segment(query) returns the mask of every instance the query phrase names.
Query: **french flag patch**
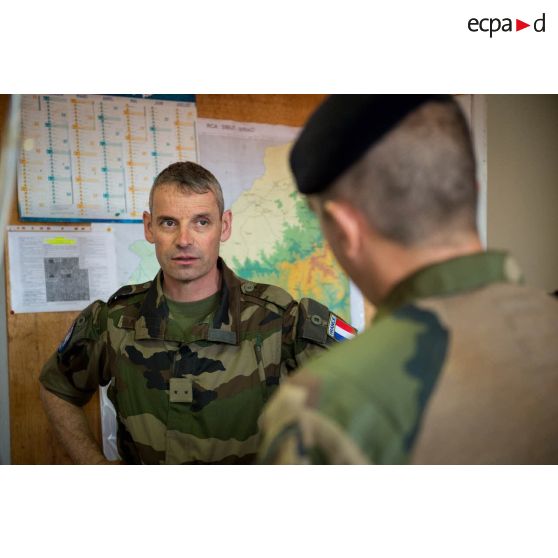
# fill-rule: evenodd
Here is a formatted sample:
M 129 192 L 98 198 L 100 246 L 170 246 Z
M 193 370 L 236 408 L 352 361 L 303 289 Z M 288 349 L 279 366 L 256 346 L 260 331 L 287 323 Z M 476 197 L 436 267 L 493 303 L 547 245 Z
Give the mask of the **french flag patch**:
M 352 339 L 358 332 L 357 332 L 356 328 L 353 327 L 334 314 L 330 314 L 328 329 L 328 335 L 335 340 L 339 342 Z

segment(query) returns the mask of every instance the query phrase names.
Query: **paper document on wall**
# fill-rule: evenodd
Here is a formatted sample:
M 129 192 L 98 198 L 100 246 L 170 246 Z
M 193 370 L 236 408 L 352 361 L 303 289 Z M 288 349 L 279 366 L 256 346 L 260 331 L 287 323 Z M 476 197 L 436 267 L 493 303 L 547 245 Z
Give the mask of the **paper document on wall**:
M 90 228 L 94 231 L 101 231 L 108 232 L 114 235 L 114 239 L 116 254 L 117 267 L 118 287 L 126 285 L 143 283 L 153 280 L 159 270 L 159 264 L 155 255 L 154 245 L 145 240 L 143 224 L 125 223 L 92 223 Z
M 149 191 L 156 175 L 171 163 L 178 161 L 197 161 L 195 134 L 196 103 L 92 95 L 24 95 L 22 102 L 22 146 L 18 172 L 18 201 L 21 218 L 37 220 L 64 220 L 141 221 L 143 210 L 148 208 Z
M 106 301 L 118 287 L 114 241 L 114 236 L 108 233 L 90 232 L 73 232 L 61 231 L 47 232 L 23 231 L 8 231 L 11 308 L 15 313 L 70 311 L 81 310 L 97 299 Z

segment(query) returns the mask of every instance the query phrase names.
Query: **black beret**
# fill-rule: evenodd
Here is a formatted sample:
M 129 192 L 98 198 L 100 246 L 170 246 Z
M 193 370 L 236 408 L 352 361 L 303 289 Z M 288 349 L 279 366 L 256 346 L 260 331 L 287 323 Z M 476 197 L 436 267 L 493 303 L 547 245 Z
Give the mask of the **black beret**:
M 409 113 L 424 103 L 431 101 L 449 102 L 452 98 L 448 95 L 333 95 L 324 101 L 312 115 L 295 143 L 290 155 L 290 164 L 300 192 L 307 194 L 318 193 L 326 189 L 364 154 L 368 149 L 401 121 Z

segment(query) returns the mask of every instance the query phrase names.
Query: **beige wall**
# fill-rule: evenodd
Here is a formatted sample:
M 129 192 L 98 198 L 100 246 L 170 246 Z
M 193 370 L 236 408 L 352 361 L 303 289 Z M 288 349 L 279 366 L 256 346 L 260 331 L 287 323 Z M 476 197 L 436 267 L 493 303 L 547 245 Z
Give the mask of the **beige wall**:
M 550 292 L 558 289 L 558 95 L 487 95 L 487 235 L 489 248 L 504 248 L 511 251 L 523 270 L 527 284 L 540 287 Z

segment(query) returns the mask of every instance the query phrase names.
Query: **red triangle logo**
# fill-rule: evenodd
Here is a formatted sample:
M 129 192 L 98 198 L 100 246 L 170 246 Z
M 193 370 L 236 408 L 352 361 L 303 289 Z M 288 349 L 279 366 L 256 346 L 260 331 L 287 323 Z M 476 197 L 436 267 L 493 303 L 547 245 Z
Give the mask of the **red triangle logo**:
M 519 31 L 526 28 L 530 26 L 530 24 L 524 22 L 518 19 L 516 19 L 516 31 Z

